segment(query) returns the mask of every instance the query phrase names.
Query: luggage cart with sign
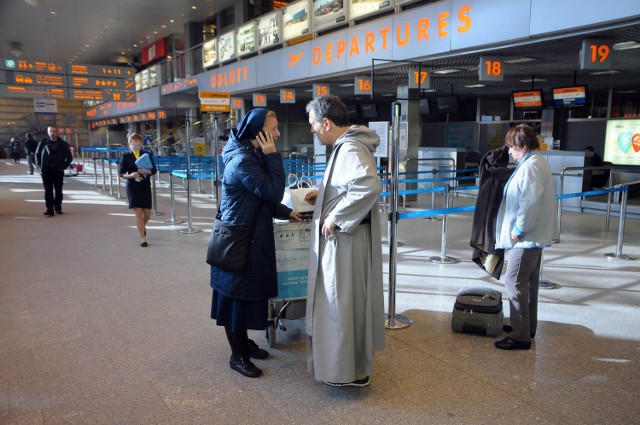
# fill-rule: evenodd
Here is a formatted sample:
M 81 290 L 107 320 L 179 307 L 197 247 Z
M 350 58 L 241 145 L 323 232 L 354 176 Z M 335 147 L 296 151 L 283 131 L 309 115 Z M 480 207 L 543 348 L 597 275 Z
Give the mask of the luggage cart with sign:
M 306 299 L 309 253 L 311 233 L 311 222 L 293 223 L 276 221 L 274 225 L 278 284 L 278 296 L 269 300 L 268 317 L 268 325 L 266 331 L 266 337 L 270 347 L 274 347 L 276 340 L 276 329 L 284 331 L 288 330 L 283 320 L 294 320 L 305 316 L 306 310 Z

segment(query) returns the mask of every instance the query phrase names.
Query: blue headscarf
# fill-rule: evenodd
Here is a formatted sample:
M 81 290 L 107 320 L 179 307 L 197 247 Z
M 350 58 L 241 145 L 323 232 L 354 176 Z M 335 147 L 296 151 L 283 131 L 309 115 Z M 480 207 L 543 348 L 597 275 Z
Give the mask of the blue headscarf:
M 236 129 L 231 129 L 231 136 L 238 142 L 247 141 L 256 139 L 258 132 L 263 129 L 267 112 L 267 108 L 256 108 L 249 111 L 243 119 L 241 120 Z

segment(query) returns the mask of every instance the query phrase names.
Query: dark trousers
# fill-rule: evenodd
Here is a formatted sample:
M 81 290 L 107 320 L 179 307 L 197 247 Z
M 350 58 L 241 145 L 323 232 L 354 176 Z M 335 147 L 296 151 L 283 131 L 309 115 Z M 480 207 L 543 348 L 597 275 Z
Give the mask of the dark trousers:
M 29 169 L 29 173 L 32 174 L 34 173 L 35 155 L 34 153 L 30 153 L 28 154 L 27 155 L 28 165 Z
M 64 171 L 52 168 L 47 168 L 42 170 L 42 177 L 45 194 L 44 196 L 46 205 L 46 210 L 52 212 L 55 208 L 56 212 L 62 209 L 61 205 L 62 205 L 63 196 L 62 189 L 63 185 Z M 54 194 L 54 189 L 55 191 L 55 197 Z
M 14 160 L 15 164 L 16 163 L 20 162 L 20 153 L 18 152 L 12 152 L 12 156 Z
M 537 329 L 539 280 L 539 273 L 541 264 L 542 248 L 532 248 L 530 249 L 511 249 L 507 251 L 507 270 L 504 278 L 506 291 L 509 298 L 510 310 L 510 322 L 513 329 L 510 336 L 517 341 L 530 342 L 530 334 L 535 334 Z

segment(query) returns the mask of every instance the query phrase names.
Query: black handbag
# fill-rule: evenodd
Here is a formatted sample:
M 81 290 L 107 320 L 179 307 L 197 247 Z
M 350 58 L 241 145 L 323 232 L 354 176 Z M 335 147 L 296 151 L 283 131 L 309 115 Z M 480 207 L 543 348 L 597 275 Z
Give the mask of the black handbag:
M 220 218 L 220 214 L 218 212 L 213 224 L 211 236 L 208 247 L 206 261 L 210 265 L 215 266 L 226 271 L 238 273 L 245 271 L 247 267 L 249 247 L 253 242 L 252 235 L 253 237 L 254 224 L 231 224 L 223 222 Z

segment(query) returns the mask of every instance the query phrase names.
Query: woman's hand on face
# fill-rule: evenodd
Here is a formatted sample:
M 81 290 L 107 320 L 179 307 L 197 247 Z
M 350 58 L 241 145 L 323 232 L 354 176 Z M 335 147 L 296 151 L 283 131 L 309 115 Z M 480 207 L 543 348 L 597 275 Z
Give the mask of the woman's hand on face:
M 255 139 L 259 142 L 258 143 L 264 154 L 275 153 L 276 151 L 275 141 L 274 140 L 270 133 L 264 131 L 260 131 Z

